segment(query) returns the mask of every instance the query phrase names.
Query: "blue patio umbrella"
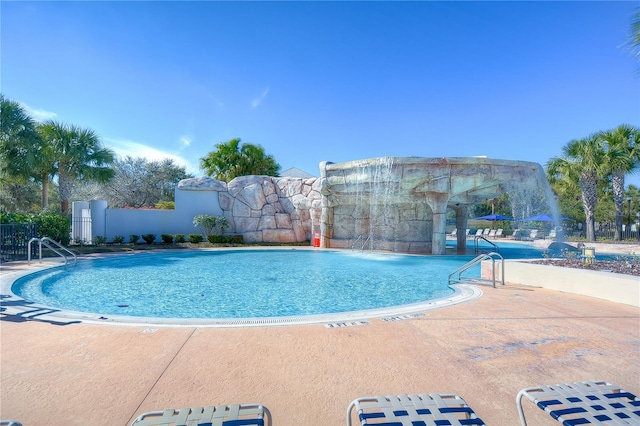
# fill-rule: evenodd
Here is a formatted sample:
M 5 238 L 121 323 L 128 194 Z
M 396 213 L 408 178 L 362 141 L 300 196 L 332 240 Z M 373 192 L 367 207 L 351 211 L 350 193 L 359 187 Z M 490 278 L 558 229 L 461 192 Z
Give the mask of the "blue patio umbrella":
M 498 221 L 502 221 L 506 220 L 509 221 L 513 220 L 512 218 L 505 216 L 497 214 L 490 214 L 492 215 L 488 215 L 474 218 L 474 220 L 479 220 Z
M 492 214 L 490 215 L 483 216 L 479 217 L 473 219 L 476 220 L 484 220 L 491 221 L 493 222 L 492 227 L 493 228 L 495 224 L 496 221 L 509 221 L 513 220 L 512 218 L 505 216 L 497 214 Z

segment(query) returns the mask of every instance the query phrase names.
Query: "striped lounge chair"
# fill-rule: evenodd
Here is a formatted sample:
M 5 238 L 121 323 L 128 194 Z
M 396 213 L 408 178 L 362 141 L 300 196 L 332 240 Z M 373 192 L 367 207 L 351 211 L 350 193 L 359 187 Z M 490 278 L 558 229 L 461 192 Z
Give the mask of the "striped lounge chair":
M 524 396 L 559 422 L 566 426 L 589 424 L 602 425 L 640 425 L 640 399 L 634 395 L 612 384 L 602 381 L 590 381 L 540 386 L 523 389 L 517 395 L 516 402 L 522 426 L 527 426 L 522 406 L 522 397 Z
M 410 394 L 406 395 L 393 395 L 359 398 L 351 402 L 347 410 L 347 426 L 352 426 L 352 411 L 355 407 L 361 426 L 374 425 L 412 426 L 419 425 L 424 426 L 447 425 L 481 425 L 485 424 L 466 403 L 462 397 L 454 394 Z
M 132 426 L 195 426 L 199 425 L 214 426 L 265 426 L 265 417 L 268 419 L 267 426 L 272 426 L 271 412 L 264 406 L 257 404 L 239 404 L 237 405 L 228 405 L 187 408 L 177 410 L 169 409 L 162 411 L 155 411 L 142 414 L 132 423 Z

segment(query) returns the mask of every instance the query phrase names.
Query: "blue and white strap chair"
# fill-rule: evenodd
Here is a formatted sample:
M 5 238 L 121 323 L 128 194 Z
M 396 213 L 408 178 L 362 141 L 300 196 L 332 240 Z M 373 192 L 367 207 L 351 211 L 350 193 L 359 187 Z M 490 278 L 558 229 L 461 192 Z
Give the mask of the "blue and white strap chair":
M 522 389 L 515 398 L 522 425 L 526 426 L 522 403 L 522 397 L 524 396 L 559 422 L 566 426 L 589 424 L 604 425 L 640 425 L 640 399 L 632 393 L 626 391 L 615 385 L 602 381 L 590 381 L 563 384 L 547 385 Z
M 227 405 L 185 408 L 177 410 L 169 409 L 162 411 L 155 411 L 142 414 L 132 423 L 132 426 L 222 426 L 265 426 L 265 416 L 267 420 L 266 426 L 272 426 L 271 412 L 264 406 L 259 404 L 239 404 L 237 405 Z
M 361 426 L 371 425 L 382 426 L 425 426 L 448 425 L 454 426 L 461 425 L 486 425 L 467 404 L 462 397 L 454 394 L 408 394 L 406 395 L 393 395 L 370 397 L 361 397 L 351 402 L 347 410 L 347 426 L 352 426 L 352 411 L 355 407 Z

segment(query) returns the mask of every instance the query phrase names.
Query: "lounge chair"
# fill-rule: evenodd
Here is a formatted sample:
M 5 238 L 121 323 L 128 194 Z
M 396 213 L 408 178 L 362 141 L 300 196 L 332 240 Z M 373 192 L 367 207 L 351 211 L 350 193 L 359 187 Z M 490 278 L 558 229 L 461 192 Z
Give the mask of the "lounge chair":
M 524 396 L 559 422 L 566 426 L 583 424 L 640 425 L 640 399 L 634 395 L 612 384 L 602 381 L 590 381 L 540 386 L 523 389 L 517 394 L 516 402 L 522 426 L 527 426 L 522 406 L 522 397 Z
M 503 230 L 504 229 L 500 228 L 496 231 L 495 238 L 499 238 L 503 237 Z
M 492 229 L 492 231 L 491 229 L 488 235 L 488 238 L 495 238 L 496 234 L 496 230 Z
M 169 409 L 162 411 L 155 411 L 142 414 L 132 423 L 132 426 L 193 426 L 197 425 L 224 426 L 234 426 L 238 425 L 253 426 L 265 426 L 264 417 L 268 420 L 267 425 L 272 426 L 272 420 L 270 411 L 264 405 L 254 404 L 239 404 L 237 405 L 227 405 L 185 408 L 179 410 Z
M 351 412 L 355 408 L 362 426 L 371 425 L 422 425 L 426 426 L 437 425 L 481 425 L 485 424 L 467 404 L 462 397 L 454 394 L 411 394 L 409 395 L 393 395 L 359 398 L 351 402 L 347 410 L 347 426 L 352 426 Z
M 540 232 L 536 229 L 530 229 L 528 235 L 521 235 L 515 239 L 525 241 L 532 241 L 538 238 L 538 232 Z M 519 234 L 522 232 L 521 230 Z
M 483 237 L 487 237 L 489 234 L 491 230 L 491 228 L 485 228 L 482 234 Z
M 483 232 L 483 230 L 482 229 L 478 229 L 475 234 L 475 236 L 482 236 Z
M 453 238 L 457 238 L 457 228 L 454 228 L 450 234 L 448 234 L 448 236 Z M 468 237 L 470 233 L 470 229 L 466 229 L 465 233 L 465 237 Z

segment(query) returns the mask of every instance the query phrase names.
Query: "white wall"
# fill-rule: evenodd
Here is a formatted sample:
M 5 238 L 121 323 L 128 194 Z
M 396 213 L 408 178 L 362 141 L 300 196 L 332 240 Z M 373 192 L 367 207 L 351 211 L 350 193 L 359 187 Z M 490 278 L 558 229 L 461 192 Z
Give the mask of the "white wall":
M 195 216 L 203 214 L 222 216 L 222 211 L 218 199 L 218 191 L 197 191 L 176 189 L 175 196 L 175 210 L 114 209 L 110 208 L 100 209 L 92 209 L 92 221 L 104 221 L 105 225 L 107 241 L 112 241 L 113 237 L 118 236 L 124 237 L 125 242 L 129 242 L 129 235 L 141 235 L 153 233 L 156 235 L 156 242 L 161 242 L 161 234 L 173 234 L 182 233 L 186 236 L 193 233 L 199 234 L 200 230 L 193 225 L 193 220 Z
M 510 284 L 538 287 L 587 296 L 629 305 L 640 307 L 640 280 L 635 276 L 588 270 L 544 265 L 531 263 L 521 260 L 506 260 L 505 265 L 505 281 Z M 491 278 L 491 261 L 482 261 L 482 278 Z M 499 274 L 500 264 L 496 263 L 496 274 Z
M 173 210 L 149 210 L 127 209 L 105 209 L 105 218 L 107 233 L 107 241 L 112 241 L 114 236 L 123 236 L 125 242 L 129 242 L 129 235 L 135 234 L 140 236 L 152 233 L 156 235 L 156 242 L 161 241 L 161 234 L 168 234 L 183 233 L 185 234 L 197 232 L 192 223 L 188 226 L 183 224 L 179 225 L 176 220 L 176 212 Z

